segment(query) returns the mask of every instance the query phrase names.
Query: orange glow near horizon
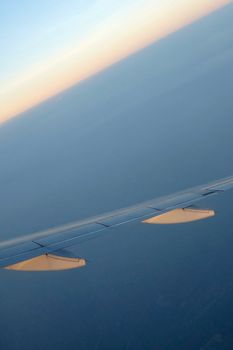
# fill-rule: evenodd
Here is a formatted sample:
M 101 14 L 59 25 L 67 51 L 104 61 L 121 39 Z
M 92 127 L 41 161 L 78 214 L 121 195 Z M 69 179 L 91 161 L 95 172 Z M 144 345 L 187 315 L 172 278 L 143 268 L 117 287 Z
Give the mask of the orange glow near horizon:
M 0 98 L 2 102 L 0 106 L 0 123 L 4 122 L 49 98 L 108 67 L 158 40 L 208 14 L 230 3 L 229 0 L 208 0 L 188 0 L 180 0 L 178 7 L 175 4 L 161 10 L 157 10 L 155 5 L 142 9 L 138 9 L 133 13 L 127 13 L 119 19 L 119 15 L 114 16 L 106 23 L 87 38 L 76 48 L 62 56 L 48 62 L 6 84 L 2 88 L 0 85 Z

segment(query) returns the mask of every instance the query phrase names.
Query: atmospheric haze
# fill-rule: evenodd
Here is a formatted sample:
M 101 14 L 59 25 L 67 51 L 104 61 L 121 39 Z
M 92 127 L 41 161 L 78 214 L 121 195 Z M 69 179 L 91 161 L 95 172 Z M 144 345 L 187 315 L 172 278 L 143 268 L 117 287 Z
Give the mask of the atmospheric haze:
M 233 72 L 233 4 L 230 4 L 144 49 L 32 109 L 2 124 L 0 131 L 0 148 L 1 162 L 0 233 L 2 241 L 106 212 L 233 174 L 232 150 Z M 0 307 L 0 348 L 10 350 L 26 349 L 113 350 L 125 349 L 208 350 L 212 349 L 225 350 L 233 348 L 233 309 L 232 292 L 233 248 L 232 221 L 233 195 L 230 191 L 225 194 L 207 199 L 202 208 L 215 210 L 217 216 L 198 222 L 179 225 L 145 225 L 137 223 L 117 228 L 96 240 L 91 240 L 72 249 L 81 257 L 87 260 L 87 265 L 81 269 L 50 273 L 23 273 L 1 270 Z

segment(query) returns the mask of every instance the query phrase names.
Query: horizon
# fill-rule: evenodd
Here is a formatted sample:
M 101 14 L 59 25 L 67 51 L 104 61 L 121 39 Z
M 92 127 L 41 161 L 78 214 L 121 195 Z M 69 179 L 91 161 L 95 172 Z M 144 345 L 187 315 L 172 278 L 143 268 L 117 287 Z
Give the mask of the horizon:
M 76 48 L 66 52 L 45 65 L 37 66 L 37 70 L 29 72 L 22 70 L 21 77 L 17 79 L 5 79 L 5 85 L 0 80 L 0 95 L 4 102 L 0 110 L 0 125 L 39 105 L 49 99 L 63 92 L 85 80 L 102 72 L 113 65 L 150 46 L 176 32 L 181 30 L 211 13 L 215 12 L 224 7 L 229 5 L 232 1 L 224 0 L 216 1 L 214 5 L 208 0 L 204 3 L 194 2 L 190 4 L 186 7 L 182 7 L 183 11 L 180 14 L 180 6 L 183 6 L 182 0 L 178 0 L 172 13 L 172 25 L 168 15 L 171 8 L 162 7 L 161 12 L 152 12 L 150 16 L 150 21 L 146 22 L 148 19 L 148 9 L 145 8 L 142 14 L 142 8 L 138 7 L 130 18 L 133 30 L 127 35 L 128 45 L 126 45 L 120 41 L 125 35 L 124 27 L 119 34 L 119 24 L 114 22 L 111 33 L 114 39 L 111 45 L 103 30 L 106 26 L 106 21 L 111 24 L 112 16 L 108 17 L 104 24 L 100 21 L 100 26 L 95 37 L 90 35 Z M 142 33 L 140 38 L 133 32 L 138 23 L 138 19 L 145 29 Z M 162 28 L 154 28 L 154 23 L 156 20 L 156 14 L 158 21 L 163 24 Z M 106 47 L 104 53 L 99 50 L 99 43 L 105 43 Z M 81 63 L 77 70 L 77 53 L 80 53 Z M 128 18 L 125 12 L 122 20 L 122 15 L 117 14 L 117 19 L 121 18 L 122 22 Z M 56 32 L 57 27 L 49 29 L 51 33 Z M 151 5 L 150 9 L 153 9 L 152 1 L 148 1 Z M 119 48 L 115 49 L 116 43 L 118 43 Z M 94 64 L 92 58 L 95 53 L 95 57 Z M 12 96 L 14 96 L 14 102 L 12 105 Z M 164 19 L 168 20 L 164 25 Z

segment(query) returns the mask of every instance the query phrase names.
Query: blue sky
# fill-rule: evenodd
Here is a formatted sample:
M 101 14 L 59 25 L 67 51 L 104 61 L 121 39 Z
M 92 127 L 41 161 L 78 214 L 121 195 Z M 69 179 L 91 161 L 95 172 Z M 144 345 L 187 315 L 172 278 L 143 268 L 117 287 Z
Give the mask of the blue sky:
M 67 0 L 45 0 L 37 1 L 15 0 L 10 1 L 2 0 L 0 6 L 0 45 L 1 49 L 0 62 L 0 122 L 10 118 L 51 96 L 101 70 L 119 60 L 159 39 L 204 15 L 230 2 L 229 0 L 185 0 L 126 0 L 122 1 L 106 0 Z
M 36 61 L 39 63 L 48 57 L 59 53 L 63 50 L 69 49 L 73 42 L 82 38 L 100 22 L 119 9 L 117 2 L 110 2 L 110 6 L 106 7 L 103 11 L 96 11 L 97 2 L 100 7 L 100 1 L 96 0 L 78 1 L 72 0 L 68 2 L 61 0 L 56 0 L 33 2 L 23 0 L 21 1 L 10 1 L 12 2 L 3 1 L 1 6 L 0 19 L 1 44 L 4 54 L 0 56 L 0 66 L 5 68 L 1 70 L 1 81 L 24 69 Z M 17 57 L 17 66 L 15 63 L 15 57 Z

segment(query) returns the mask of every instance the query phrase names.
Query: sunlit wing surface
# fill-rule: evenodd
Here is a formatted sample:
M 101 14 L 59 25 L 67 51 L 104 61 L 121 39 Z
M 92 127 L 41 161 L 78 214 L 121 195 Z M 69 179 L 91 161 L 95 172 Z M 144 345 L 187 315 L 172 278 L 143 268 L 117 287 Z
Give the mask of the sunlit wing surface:
M 192 206 L 204 198 L 224 192 L 229 189 L 233 188 L 233 176 L 199 186 L 168 196 L 158 198 L 116 211 L 65 225 L 40 232 L 24 237 L 17 241 L 2 242 L 0 245 L 0 267 L 13 270 L 30 271 L 61 270 L 81 267 L 86 264 L 85 260 L 74 256 L 70 256 L 68 251 L 65 248 L 78 244 L 81 242 L 99 235 L 113 227 L 136 220 L 140 220 L 144 223 L 157 224 L 170 224 L 190 222 L 214 216 L 214 211 L 210 209 L 202 209 Z

